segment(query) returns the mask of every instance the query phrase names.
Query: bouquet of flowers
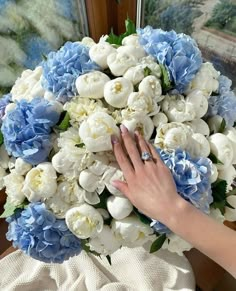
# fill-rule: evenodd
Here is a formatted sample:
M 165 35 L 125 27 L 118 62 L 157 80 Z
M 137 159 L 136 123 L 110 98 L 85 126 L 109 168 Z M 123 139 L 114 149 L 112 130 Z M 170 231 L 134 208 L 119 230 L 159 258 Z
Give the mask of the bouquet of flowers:
M 236 118 L 236 97 L 231 89 L 231 81 L 215 69 L 211 63 L 203 61 L 200 51 L 192 38 L 184 34 L 178 34 L 174 31 L 168 32 L 150 27 L 136 30 L 132 21 L 126 21 L 126 33 L 119 36 L 112 34 L 101 38 L 98 43 L 87 37 L 77 42 L 68 42 L 56 52 L 50 52 L 44 60 L 33 70 L 26 70 L 15 83 L 10 93 L 0 98 L 0 189 L 6 188 L 7 200 L 4 213 L 0 216 L 5 218 L 9 224 L 7 239 L 13 242 L 13 246 L 20 249 L 33 258 L 46 262 L 62 262 L 84 250 L 97 255 L 109 256 L 122 246 L 131 247 L 143 246 L 153 252 L 162 247 L 178 253 L 191 248 L 189 244 L 171 232 L 166 226 L 155 220 L 140 213 L 112 184 L 112 180 L 124 180 L 123 174 L 118 165 L 112 151 L 111 136 L 120 134 L 119 125 L 124 124 L 131 133 L 138 128 L 146 140 L 152 141 L 161 157 L 172 173 L 179 195 L 204 212 L 220 220 L 236 220 L 236 197 L 231 185 L 236 174 L 233 166 L 236 162 L 236 132 L 234 125 Z

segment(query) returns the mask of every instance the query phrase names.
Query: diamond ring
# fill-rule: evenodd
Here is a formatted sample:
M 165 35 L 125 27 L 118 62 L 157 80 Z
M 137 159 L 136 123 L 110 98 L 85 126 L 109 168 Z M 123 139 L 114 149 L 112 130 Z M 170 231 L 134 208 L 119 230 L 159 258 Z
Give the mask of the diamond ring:
M 141 157 L 142 160 L 145 161 L 149 161 L 153 159 L 150 153 L 148 152 L 142 152 Z

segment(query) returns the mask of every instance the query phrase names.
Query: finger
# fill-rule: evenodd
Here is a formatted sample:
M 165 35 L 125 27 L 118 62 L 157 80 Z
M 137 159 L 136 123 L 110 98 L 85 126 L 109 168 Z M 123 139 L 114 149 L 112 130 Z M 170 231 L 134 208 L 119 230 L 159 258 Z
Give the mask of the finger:
M 141 160 L 139 151 L 138 150 L 135 142 L 131 136 L 127 128 L 122 124 L 121 123 L 120 130 L 121 128 L 121 133 L 124 145 L 131 161 L 135 169 L 137 169 L 143 166 L 142 160 Z
M 152 154 L 148 145 L 146 141 L 140 133 L 139 131 L 135 131 L 135 134 L 138 146 L 140 151 L 140 155 L 142 155 L 142 153 L 149 153 L 151 157 L 152 155 Z M 154 163 L 149 163 L 153 161 L 152 159 L 146 161 L 148 162 L 144 164 L 152 164 Z
M 160 164 L 161 163 L 163 163 L 164 164 L 161 158 L 156 149 L 152 144 L 148 142 L 148 144 L 147 142 L 150 151 L 154 159 L 155 161 L 156 159 L 156 162 Z
M 127 197 L 129 196 L 129 191 L 127 183 L 119 180 L 114 180 L 110 183 L 112 183 L 112 187 L 113 186 L 121 192 Z
M 113 150 L 117 161 L 124 175 L 126 180 L 133 174 L 134 170 L 122 147 L 120 143 L 119 139 L 117 136 L 113 136 L 112 135 L 111 140 L 113 146 Z

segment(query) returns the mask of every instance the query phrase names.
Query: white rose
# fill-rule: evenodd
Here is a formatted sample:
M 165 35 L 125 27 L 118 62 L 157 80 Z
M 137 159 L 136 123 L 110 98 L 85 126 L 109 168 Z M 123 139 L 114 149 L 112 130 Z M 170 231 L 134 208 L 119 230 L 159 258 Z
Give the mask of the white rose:
M 104 97 L 107 103 L 111 105 L 116 108 L 122 108 L 128 105 L 127 104 L 128 97 L 133 91 L 133 85 L 129 80 L 122 77 L 118 78 L 114 79 L 106 83 L 104 87 Z
M 218 80 L 220 73 L 216 71 L 212 64 L 213 63 L 206 62 L 208 63 L 203 63 L 200 69 L 194 78 L 190 83 L 186 92 L 187 94 L 192 91 L 196 89 L 203 91 L 203 93 L 206 97 L 210 96 L 212 92 L 216 92 L 218 90 L 219 84 Z
M 168 119 L 166 115 L 164 113 L 160 112 L 158 112 L 152 119 L 153 123 L 155 127 L 159 127 L 160 125 L 168 123 Z
M 143 57 L 143 58 L 139 60 L 139 63 L 144 67 L 142 68 L 146 68 L 146 67 L 150 69 L 151 71 L 151 75 L 156 76 L 154 77 L 160 78 L 162 73 L 161 72 L 160 66 L 158 65 L 156 61 L 152 56 L 148 55 L 149 56 Z
M 76 86 L 78 93 L 81 97 L 86 97 L 90 98 L 97 99 L 103 98 L 104 85 L 109 81 L 110 81 L 110 79 L 107 75 L 103 73 L 98 71 L 94 71 L 80 76 L 76 79 Z
M 149 75 L 143 79 L 139 85 L 139 92 L 143 92 L 145 95 L 149 96 L 157 102 L 159 102 L 165 97 L 163 96 L 162 95 L 162 89 L 160 81 L 155 76 Z
M 8 169 L 9 160 L 9 156 L 5 148 L 4 144 L 0 146 L 0 167 L 2 167 L 4 169 Z
M 196 115 L 194 107 L 191 103 L 187 103 L 183 95 L 166 95 L 164 99 L 161 104 L 162 111 L 165 113 L 168 118 L 169 122 L 179 122 L 190 121 L 194 119 Z
M 124 219 L 125 217 L 129 216 L 133 209 L 133 206 L 127 198 L 123 197 L 114 196 L 110 196 L 107 200 L 107 208 L 112 217 L 118 220 Z
M 194 133 L 192 136 L 192 138 L 188 145 L 186 149 L 193 157 L 208 157 L 210 153 L 210 146 L 208 141 L 205 136 L 199 133 Z
M 210 182 L 213 183 L 217 180 L 218 176 L 218 170 L 215 164 L 212 164 L 211 171 L 211 173 Z
M 122 122 L 123 126 L 124 124 L 128 130 L 132 133 L 137 129 L 140 131 L 145 139 L 148 140 L 150 139 L 154 129 L 154 126 L 151 118 L 147 116 L 139 115 L 141 116 L 135 116 L 135 118 L 123 120 Z
M 225 213 L 224 215 L 226 220 L 231 221 L 236 221 L 236 197 L 235 195 L 231 195 L 227 197 L 227 202 L 233 207 L 235 208 L 233 209 L 231 208 L 226 206 L 225 209 Z
M 159 107 L 158 107 L 156 102 L 153 102 L 153 99 L 148 95 L 143 94 L 145 93 L 139 92 L 133 92 L 129 95 L 128 99 L 128 103 L 127 101 L 128 108 L 134 111 L 141 112 L 145 114 L 153 115 L 159 111 Z
M 136 65 L 137 61 L 137 59 L 133 56 L 122 52 L 122 53 L 115 52 L 115 53 L 110 54 L 107 58 L 107 64 L 111 71 L 114 76 L 121 76 L 131 67 Z
M 191 127 L 194 133 L 199 133 L 205 136 L 209 136 L 210 132 L 210 130 L 208 124 L 202 119 L 195 119 L 193 120 L 185 123 L 185 124 Z
M 116 125 L 115 120 L 109 115 L 103 112 L 94 112 L 85 122 L 84 120 L 79 129 L 79 134 L 87 149 L 92 152 L 107 151 L 112 149 L 111 139 L 111 135 L 119 136 L 119 129 Z
M 230 165 L 226 168 L 221 170 L 219 170 L 219 175 L 217 176 L 221 179 L 226 181 L 227 183 L 227 192 L 231 190 L 232 190 L 232 185 L 233 181 L 236 176 L 236 171 L 234 167 L 235 166 Z
M 219 130 L 221 126 L 223 118 L 221 116 L 217 115 L 214 116 L 210 118 L 208 118 L 207 122 L 211 133 L 215 133 L 219 132 Z
M 234 155 L 233 158 L 232 163 L 235 164 L 236 164 L 236 129 L 233 127 L 228 127 L 230 128 L 226 128 L 226 130 L 222 133 L 227 136 L 227 137 L 230 141 L 232 146 Z
M 33 98 L 42 96 L 43 98 L 44 94 L 44 90 L 41 84 L 42 68 L 41 66 L 37 66 L 33 71 L 28 69 L 28 70 L 23 71 L 21 77 L 16 80 L 15 84 L 12 88 L 11 92 L 13 101 L 18 101 L 22 99 L 26 99 L 27 101 L 31 101 Z
M 204 116 L 207 112 L 208 108 L 208 101 L 206 97 L 204 96 L 202 91 L 198 90 L 195 90 L 193 91 L 187 95 L 186 100 L 186 102 L 192 104 L 192 105 L 194 108 L 196 116 L 192 119 L 196 118 L 200 118 Z
M 120 53 L 127 54 L 133 56 L 138 60 L 141 58 L 142 58 L 146 56 L 146 52 L 145 51 L 140 45 L 136 46 L 132 45 L 124 45 L 126 46 L 121 46 L 117 48 L 117 52 Z
M 232 145 L 230 141 L 225 135 L 220 133 L 218 133 L 211 135 L 209 138 L 209 140 L 211 151 L 218 159 L 222 164 L 218 163 L 217 165 L 216 163 L 217 168 L 220 170 L 226 169 L 228 166 L 232 164 L 233 156 L 233 149 Z
M 111 226 L 112 224 L 112 230 L 114 234 L 118 241 L 120 241 L 123 246 L 132 247 L 130 248 L 134 247 L 141 246 L 149 240 L 150 240 L 150 236 L 154 233 L 150 226 L 142 223 L 136 216 L 132 215 L 121 220 L 113 220 Z
M 23 191 L 25 195 L 30 202 L 35 202 L 44 200 L 45 198 L 49 198 L 55 194 L 57 189 L 57 177 L 56 172 L 51 163 L 46 162 L 40 164 L 36 167 L 31 169 L 26 175 L 23 188 Z
M 89 51 L 89 55 L 91 59 L 95 62 L 103 69 L 104 69 L 108 68 L 107 59 L 108 56 L 113 53 L 116 53 L 116 49 L 110 44 L 106 42 L 99 42 L 91 47 Z
M 73 234 L 79 238 L 84 239 L 97 236 L 97 234 L 101 232 L 103 228 L 103 219 L 100 213 L 93 207 L 87 204 L 82 204 L 81 206 L 75 207 L 72 208 L 67 211 L 65 219 L 67 225 L 69 229 Z
M 162 247 L 164 249 L 168 249 L 168 251 L 175 253 L 176 253 L 181 256 L 183 256 L 183 252 L 185 251 L 189 251 L 192 247 L 191 245 L 180 237 L 173 233 L 169 233 L 171 234 L 167 234 L 167 238 L 164 243 Z
M 83 37 L 81 41 L 82 44 L 86 46 L 91 48 L 93 46 L 96 44 L 92 38 L 88 37 Z M 90 57 L 91 59 L 91 56 Z
M 92 238 L 89 240 L 89 244 L 90 250 L 94 251 L 100 254 L 105 256 L 109 255 L 113 253 L 120 248 L 121 245 L 116 238 L 108 225 L 104 225 L 103 229 L 102 230 L 96 237 Z
M 129 46 L 127 45 L 136 46 L 140 46 L 139 41 L 139 36 L 136 34 L 132 34 L 128 36 L 127 35 L 124 39 L 123 37 L 122 44 L 124 46 Z
M 17 158 L 15 162 L 15 172 L 20 175 L 25 175 L 32 167 L 32 165 L 26 162 L 22 159 L 21 158 Z
M 138 66 L 131 67 L 124 73 L 123 77 L 131 81 L 133 85 L 135 85 L 142 81 L 142 80 L 144 77 L 144 70 L 142 66 L 143 65 L 136 65 Z
M 1 191 L 4 187 L 4 179 L 3 179 L 7 174 L 5 170 L 5 169 L 0 166 L 0 189 Z
M 6 187 L 6 190 L 5 190 L 9 200 L 9 202 L 16 206 L 22 203 L 25 199 L 25 197 L 23 189 L 24 178 L 23 176 L 18 174 L 14 171 L 13 171 L 8 175 L 7 175 L 3 178 L 5 187 Z
M 183 150 L 187 148 L 188 144 L 191 139 L 192 134 L 192 130 L 187 126 L 181 123 L 173 122 L 172 123 L 168 123 L 160 125 L 157 129 L 157 133 L 154 142 L 157 146 L 163 149 L 173 149 L 182 148 Z

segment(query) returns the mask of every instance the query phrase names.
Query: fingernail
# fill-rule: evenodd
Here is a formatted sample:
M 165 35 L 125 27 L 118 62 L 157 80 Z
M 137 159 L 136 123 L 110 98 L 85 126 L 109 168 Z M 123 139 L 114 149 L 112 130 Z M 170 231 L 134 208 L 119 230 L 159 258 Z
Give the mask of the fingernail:
M 128 129 L 124 126 L 126 125 L 121 124 L 120 127 L 121 132 L 123 133 L 127 133 L 128 131 Z
M 134 133 L 137 137 L 140 136 L 140 132 L 137 130 L 136 129 Z
M 112 145 L 113 144 L 115 144 L 119 143 L 119 140 L 117 136 L 116 135 L 112 135 L 111 138 Z

